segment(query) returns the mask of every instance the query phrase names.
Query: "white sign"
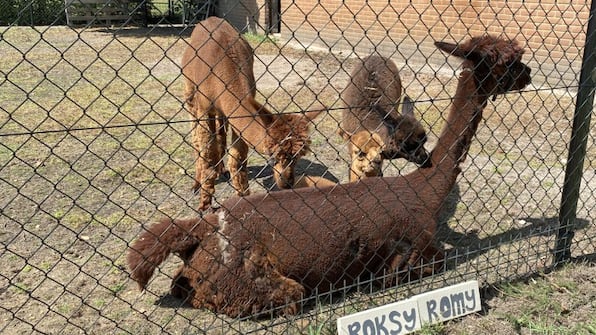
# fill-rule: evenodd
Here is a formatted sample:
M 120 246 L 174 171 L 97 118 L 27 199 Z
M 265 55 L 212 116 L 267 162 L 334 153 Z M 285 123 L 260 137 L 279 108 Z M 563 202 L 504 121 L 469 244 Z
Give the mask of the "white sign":
M 338 335 L 396 335 L 407 334 L 421 329 L 422 325 L 442 322 L 479 311 L 481 306 L 478 281 L 470 281 L 417 295 L 405 300 L 360 312 L 337 319 Z
M 478 281 L 470 281 L 421 294 L 417 296 L 418 306 L 420 313 L 421 321 L 423 324 L 443 322 L 481 310 L 481 305 L 478 285 Z
M 338 334 L 390 334 L 395 335 L 402 334 L 406 334 L 421 328 L 418 312 L 418 305 L 416 299 L 408 299 L 403 301 L 393 303 L 372 309 L 367 310 L 343 317 L 337 320 Z

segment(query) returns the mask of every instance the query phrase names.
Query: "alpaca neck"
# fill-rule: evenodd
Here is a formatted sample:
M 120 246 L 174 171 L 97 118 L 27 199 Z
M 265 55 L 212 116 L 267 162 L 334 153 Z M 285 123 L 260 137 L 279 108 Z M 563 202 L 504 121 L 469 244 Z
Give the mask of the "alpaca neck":
M 465 68 L 462 72 L 459 79 L 456 92 L 447 119 L 437 143 L 431 154 L 432 167 L 429 172 L 433 171 L 428 180 L 440 203 L 446 197 L 453 187 L 461 170 L 459 166 L 466 158 L 471 142 L 482 116 L 482 112 L 486 105 L 488 96 L 480 94 L 472 70 Z
M 272 122 L 272 114 L 262 105 L 253 98 L 247 98 L 239 102 L 225 108 L 235 111 L 228 120 L 233 131 L 252 148 L 261 153 L 268 153 L 269 147 L 272 140 L 269 135 L 267 130 Z

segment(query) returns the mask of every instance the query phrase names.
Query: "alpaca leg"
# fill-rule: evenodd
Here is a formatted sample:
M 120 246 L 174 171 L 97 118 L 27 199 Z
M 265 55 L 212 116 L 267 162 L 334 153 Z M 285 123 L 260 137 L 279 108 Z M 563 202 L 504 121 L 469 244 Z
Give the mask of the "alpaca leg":
M 232 131 L 232 143 L 229 151 L 228 166 L 233 187 L 234 187 L 238 195 L 243 196 L 250 194 L 248 180 L 247 159 L 248 149 L 246 142 L 236 134 L 236 132 Z
M 421 250 L 416 248 L 410 258 L 408 262 L 409 267 L 417 277 L 424 277 L 440 273 L 444 271 L 445 261 L 445 255 L 444 251 L 437 248 L 431 244 Z
M 384 282 L 385 289 L 386 288 L 393 286 L 400 282 L 402 278 L 407 275 L 409 268 L 409 263 L 412 259 L 412 257 L 417 258 L 418 253 L 414 251 L 410 243 L 403 240 L 392 243 L 391 248 L 396 251 L 388 258 L 386 269 L 385 270 L 388 275 Z
M 363 175 L 363 171 L 360 169 L 360 165 L 357 160 L 353 160 L 351 161 L 350 170 L 350 182 L 352 182 L 360 180 L 364 174 Z
M 201 309 L 205 308 L 217 312 L 222 312 L 220 306 L 226 305 L 224 298 L 224 288 L 219 289 L 218 285 L 226 281 L 222 274 L 226 273 L 228 269 L 224 267 L 220 260 L 216 255 L 216 250 L 219 246 L 219 240 L 211 234 L 204 235 L 204 242 L 209 246 L 206 248 L 199 246 L 191 255 L 181 256 L 185 264 L 181 266 L 179 274 L 175 278 L 181 277 L 186 278 L 176 282 L 184 289 L 188 288 L 184 285 L 187 283 L 190 288 L 189 293 L 189 302 L 194 308 Z M 185 290 L 180 290 L 183 294 Z M 213 249 L 212 245 L 216 246 Z
M 305 288 L 297 282 L 280 274 L 277 270 L 273 260 L 268 255 L 264 247 L 255 246 L 243 251 L 232 248 L 228 255 L 221 255 L 219 234 L 207 240 L 205 246 L 197 249 L 190 260 L 185 266 L 183 276 L 189 279 L 193 291 L 191 303 L 195 308 L 206 308 L 218 313 L 224 313 L 232 317 L 238 317 L 258 314 L 270 308 L 282 307 L 281 314 L 296 314 L 299 310 L 298 303 L 305 293 Z
M 283 276 L 275 271 L 269 273 L 265 273 L 261 276 L 254 278 L 247 278 L 240 274 L 241 279 L 236 282 L 240 287 L 233 288 L 227 292 L 221 292 L 229 287 L 212 290 L 213 294 L 207 299 L 203 299 L 200 303 L 202 307 L 206 307 L 214 310 L 223 312 L 232 317 L 242 317 L 251 315 L 256 316 L 271 309 L 281 308 L 276 314 L 285 315 L 296 315 L 299 311 L 299 301 L 304 297 L 305 291 L 304 287 L 294 280 Z
M 200 152 L 205 148 L 205 144 L 208 140 L 209 135 L 208 131 L 203 123 L 199 122 L 200 118 L 198 117 L 192 124 L 191 134 L 192 136 L 192 145 L 195 150 L 195 182 L 193 186 L 193 190 L 196 194 L 200 189 L 200 182 L 202 177 L 203 157 Z
M 193 187 L 194 192 L 200 192 L 199 203 L 199 210 L 208 210 L 211 206 L 211 202 L 215 189 L 215 180 L 217 177 L 216 168 L 218 160 L 217 148 L 215 138 L 215 123 L 213 119 L 204 117 L 196 121 L 193 133 L 193 144 L 197 153 L 196 166 L 195 183 Z M 206 112 L 204 115 L 208 115 Z
M 171 295 L 186 302 L 192 296 L 193 288 L 191 287 L 189 279 L 184 275 L 184 264 L 178 270 L 172 281 L 171 290 L 170 289 Z
M 268 253 L 264 247 L 257 245 L 249 251 L 245 253 L 246 260 L 244 262 L 244 276 L 250 280 L 248 287 L 252 287 L 247 303 L 252 304 L 251 314 L 257 314 L 267 308 L 283 307 L 280 314 L 288 315 L 292 315 L 297 313 L 299 309 L 298 302 L 305 296 L 305 290 L 304 286 L 294 280 L 283 275 L 277 270 L 276 265 L 275 256 Z
M 359 180 L 361 175 L 362 175 L 362 171 L 360 171 L 359 166 L 357 161 L 357 157 L 355 157 L 353 148 L 354 146 L 353 142 L 348 142 L 348 150 L 350 157 L 350 164 L 349 169 L 350 169 L 349 173 L 350 177 L 349 176 L 349 181 L 352 182 Z
M 226 130 L 227 125 L 225 119 L 221 117 L 219 117 L 215 120 L 216 134 L 217 152 L 218 162 L 216 167 L 216 171 L 218 176 L 222 175 L 226 172 L 224 163 L 223 158 L 225 154 L 227 146 L 227 134 Z
M 189 277 L 192 281 L 192 289 L 190 303 L 194 308 L 201 309 L 208 309 L 217 313 L 222 312 L 221 306 L 227 305 L 224 298 L 224 293 L 217 289 L 217 284 L 211 282 L 207 275 L 205 276 L 200 275 L 198 279 L 190 275 Z M 200 274 L 196 270 L 195 274 Z M 211 278 L 215 278 L 212 275 Z
M 401 279 L 415 280 L 423 277 L 423 274 L 425 270 L 425 265 L 423 264 L 423 260 L 420 253 L 418 249 L 413 249 L 409 256 L 405 260 L 402 272 L 403 274 Z
M 195 100 L 196 86 L 192 81 L 187 78 L 185 81 L 184 98 L 188 109 L 191 114 L 195 111 L 195 104 L 196 106 Z
M 420 250 L 410 246 L 408 251 L 395 253 L 390 259 L 388 270 L 392 275 L 389 280 L 386 281 L 386 286 L 418 279 L 439 272 L 443 265 L 443 255 L 441 251 L 437 255 L 437 259 L 433 260 L 434 263 L 426 262 Z
M 305 292 L 305 288 L 300 284 L 294 280 L 280 275 L 278 273 L 279 278 L 273 278 L 272 280 L 277 287 L 270 292 L 268 299 L 273 306 L 284 306 L 280 313 L 284 315 L 296 315 L 299 311 L 298 301 L 304 297 Z
M 195 164 L 195 182 L 193 186 L 193 191 L 196 193 L 200 188 L 200 184 L 202 173 L 202 159 L 200 153 L 202 149 L 205 138 L 207 136 L 206 129 L 198 129 L 204 126 L 199 121 L 206 117 L 206 114 L 200 111 L 198 107 L 198 99 L 196 96 L 196 85 L 190 80 L 186 79 L 185 84 L 184 97 L 186 106 L 190 115 L 194 120 L 192 123 L 191 133 L 192 139 L 191 139 L 193 147 L 195 150 L 196 157 Z

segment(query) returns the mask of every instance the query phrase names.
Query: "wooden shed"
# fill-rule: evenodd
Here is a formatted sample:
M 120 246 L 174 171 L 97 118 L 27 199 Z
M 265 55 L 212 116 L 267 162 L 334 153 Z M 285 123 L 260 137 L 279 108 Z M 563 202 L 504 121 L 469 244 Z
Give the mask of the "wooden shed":
M 145 2 L 137 0 L 65 0 L 65 8 L 67 23 L 70 26 L 82 25 L 107 26 L 125 24 L 145 24 Z

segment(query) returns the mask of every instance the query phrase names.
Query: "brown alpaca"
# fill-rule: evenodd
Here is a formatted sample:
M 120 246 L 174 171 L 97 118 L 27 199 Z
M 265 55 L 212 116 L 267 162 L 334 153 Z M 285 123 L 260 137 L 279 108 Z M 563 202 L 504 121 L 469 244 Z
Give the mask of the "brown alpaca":
M 357 132 L 365 130 L 378 133 L 382 140 L 383 148 L 383 157 L 388 159 L 403 158 L 418 164 L 427 164 L 428 154 L 424 147 L 427 138 L 423 125 L 414 117 L 413 104 L 409 98 L 405 97 L 401 115 L 397 110 L 397 106 L 400 102 L 402 93 L 401 81 L 397 67 L 393 61 L 389 59 L 376 54 L 372 54 L 359 62 L 351 73 L 349 82 L 342 94 L 344 106 L 340 128 L 338 132 L 345 140 L 349 141 L 349 153 L 353 152 L 352 138 Z M 355 167 L 352 160 L 351 171 L 359 171 Z M 370 174 L 366 176 L 381 176 L 381 174 Z M 350 181 L 356 181 L 352 177 Z
M 367 178 L 357 182 L 319 189 L 311 187 L 227 199 L 219 212 L 185 220 L 165 220 L 148 228 L 130 248 L 127 258 L 132 277 L 144 290 L 156 267 L 171 253 L 178 253 L 185 261 L 174 278 L 172 294 L 186 298 L 197 308 L 206 308 L 233 316 L 254 315 L 273 307 L 282 307 L 277 312 L 292 314 L 299 310 L 298 300 L 316 290 L 322 292 L 355 283 L 362 274 L 393 274 L 396 282 L 403 275 L 426 275 L 442 269 L 444 252 L 435 246 L 436 217 L 443 202 L 454 185 L 461 170 L 459 165 L 465 158 L 489 97 L 525 87 L 530 81 L 530 69 L 521 62 L 523 51 L 516 42 L 488 36 L 474 38 L 462 44 L 435 43 L 440 49 L 463 59 L 463 69 L 448 117 L 437 144 L 431 155 L 432 167 L 418 169 L 408 175 L 383 178 Z
M 249 146 L 261 153 L 271 156 L 275 181 L 280 188 L 290 188 L 294 183 L 294 164 L 309 150 L 309 125 L 318 112 L 310 112 L 299 115 L 273 114 L 255 100 L 256 90 L 253 68 L 253 51 L 251 47 L 233 27 L 223 19 L 212 17 L 198 23 L 192 33 L 189 44 L 182 57 L 182 70 L 185 81 L 185 98 L 189 111 L 195 119 L 192 140 L 197 154 L 194 190 L 200 192 L 199 209 L 204 210 L 210 208 L 217 176 L 223 171 L 223 158 L 226 147 L 226 129 L 229 124 L 232 132 L 228 163 L 232 183 L 238 195 L 249 195 L 246 160 Z

